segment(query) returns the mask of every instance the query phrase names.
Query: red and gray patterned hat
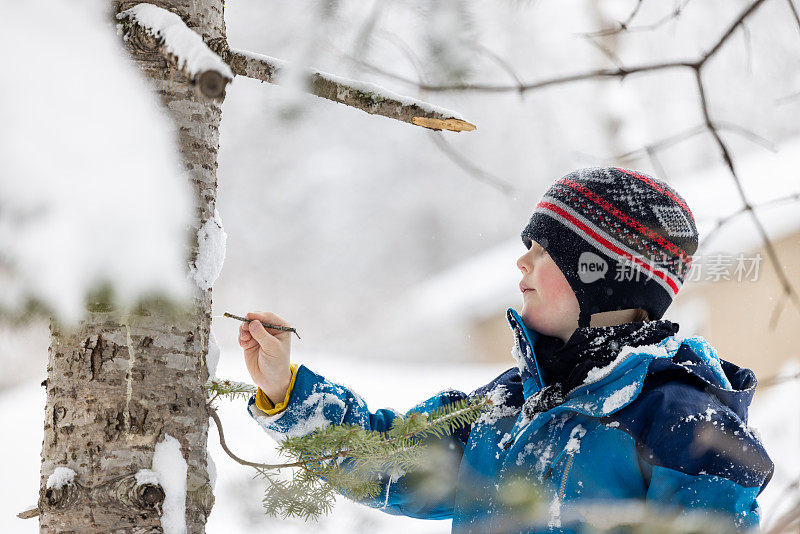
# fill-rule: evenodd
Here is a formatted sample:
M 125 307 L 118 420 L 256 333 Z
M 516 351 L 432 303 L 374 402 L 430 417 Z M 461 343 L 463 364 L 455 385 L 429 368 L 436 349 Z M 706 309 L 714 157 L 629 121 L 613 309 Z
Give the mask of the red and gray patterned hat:
M 651 320 L 660 319 L 673 300 L 683 283 L 698 245 L 698 235 L 693 215 L 685 201 L 674 189 L 664 182 L 645 174 L 617 167 L 594 167 L 576 170 L 556 181 L 543 195 L 521 236 L 526 247 L 530 248 L 532 239 L 545 248 L 564 275 L 577 297 L 580 307 L 579 327 L 588 326 L 592 314 L 607 311 L 638 308 L 647 310 Z

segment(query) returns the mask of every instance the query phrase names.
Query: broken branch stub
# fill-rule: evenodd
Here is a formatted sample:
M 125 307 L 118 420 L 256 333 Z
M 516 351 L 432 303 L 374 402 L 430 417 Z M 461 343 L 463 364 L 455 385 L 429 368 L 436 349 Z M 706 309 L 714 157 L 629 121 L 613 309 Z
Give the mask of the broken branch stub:
M 201 95 L 209 99 L 220 100 L 224 98 L 226 86 L 233 78 L 233 73 L 228 65 L 208 46 L 200 35 L 188 27 L 179 15 L 152 4 L 142 3 L 120 12 L 116 18 L 123 22 L 124 37 L 126 41 L 142 50 L 156 51 L 190 81 Z
M 313 70 L 305 70 L 306 91 L 316 96 L 352 107 L 374 115 L 379 115 L 434 130 L 445 130 L 458 132 L 475 130 L 477 126 L 465 120 L 459 113 L 416 99 L 395 93 L 376 84 L 343 78 L 332 74 Z M 282 74 L 291 67 L 281 59 L 242 50 L 230 49 L 226 55 L 226 59 L 234 73 L 266 82 L 280 85 Z

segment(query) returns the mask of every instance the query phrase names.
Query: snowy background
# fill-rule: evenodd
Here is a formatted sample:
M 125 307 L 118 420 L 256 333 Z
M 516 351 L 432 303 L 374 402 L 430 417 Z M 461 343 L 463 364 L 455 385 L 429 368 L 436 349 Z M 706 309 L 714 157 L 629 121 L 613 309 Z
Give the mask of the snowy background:
M 683 69 L 556 86 L 528 93 L 418 93 L 415 87 L 377 74 L 360 60 L 406 77 L 440 83 L 464 80 L 505 85 L 615 65 L 577 33 L 611 27 L 630 13 L 636 1 L 560 0 L 438 3 L 431 1 L 262 2 L 241 0 L 225 5 L 230 46 L 314 66 L 321 70 L 371 82 L 457 111 L 479 127 L 475 132 L 440 135 L 462 160 L 512 188 L 508 193 L 464 171 L 423 129 L 238 76 L 228 88 L 221 127 L 217 208 L 228 238 L 225 264 L 213 290 L 215 315 L 269 309 L 296 325 L 304 339 L 294 342 L 293 359 L 361 393 L 373 409 L 390 406 L 402 410 L 448 386 L 470 391 L 514 364 L 466 362 L 448 332 L 469 345 L 468 336 L 450 327 L 468 305 L 467 288 L 491 288 L 506 278 L 512 286 L 499 297 L 506 306 L 518 306 L 516 259 L 524 250 L 518 236 L 540 194 L 555 179 L 576 168 L 614 163 L 652 173 L 678 185 L 692 207 L 703 202 L 725 211 L 697 214 L 701 231 L 737 202 L 714 141 L 706 132 L 674 144 L 658 154 L 659 169 L 645 156 L 609 159 L 695 127 L 702 119 L 692 72 Z M 0 7 L 0 43 L 6 51 L 28 42 L 27 54 L 8 55 L 0 86 L 0 162 L 0 305 L 16 301 L 20 286 L 68 314 L 83 289 L 102 274 L 118 281 L 122 298 L 145 288 L 179 291 L 183 282 L 175 246 L 188 210 L 184 179 L 173 154 L 165 149 L 169 125 L 117 48 L 119 38 L 99 13 L 100 0 L 83 0 L 68 9 L 63 1 L 50 0 L 48 11 L 10 2 Z M 800 36 L 785 2 L 768 1 L 737 31 L 703 71 L 713 119 L 745 127 L 770 143 L 731 132 L 722 133 L 751 188 L 763 200 L 798 191 Z M 48 337 L 45 320 L 0 325 L 0 418 L 14 437 L 0 442 L 7 484 L 0 486 L 0 531 L 35 532 L 38 523 L 13 517 L 37 498 Z M 626 66 L 695 57 L 708 49 L 749 1 L 719 0 L 688 3 L 679 17 L 652 30 L 623 34 L 611 45 Z M 751 414 L 778 469 L 761 500 L 767 519 L 792 501 L 777 499 L 800 473 L 796 452 L 800 439 L 800 387 L 795 380 L 758 393 Z M 213 428 L 208 439 L 219 473 L 209 532 L 301 531 L 302 522 L 267 519 L 260 511 L 261 483 L 221 453 Z M 342 501 L 334 514 L 317 525 L 324 532 L 449 532 L 449 521 L 425 522 L 395 517 Z M 248 459 L 270 459 L 272 444 L 238 404 L 220 403 L 230 445 Z M 236 341 L 237 322 L 217 317 L 212 324 L 222 352 L 218 376 L 247 380 Z M 642 25 L 658 21 L 683 2 L 644 2 L 635 20 Z M 752 229 L 733 227 L 719 236 L 719 246 L 734 254 L 752 240 Z M 785 234 L 800 228 L 790 214 L 775 212 L 769 230 Z M 495 249 L 509 262 L 501 270 L 474 260 Z M 430 285 L 441 274 L 465 266 L 454 286 Z M 781 374 L 800 372 L 800 353 L 786 353 Z M 112 214 L 91 198 L 116 198 Z M 51 76 L 63 80 L 54 94 Z

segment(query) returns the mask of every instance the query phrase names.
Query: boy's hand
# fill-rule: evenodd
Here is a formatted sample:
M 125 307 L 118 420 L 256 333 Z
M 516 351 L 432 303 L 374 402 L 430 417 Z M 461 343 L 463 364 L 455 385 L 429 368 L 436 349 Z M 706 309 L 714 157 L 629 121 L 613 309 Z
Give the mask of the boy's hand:
M 247 313 L 246 318 L 253 319 L 248 323 L 241 323 L 239 330 L 239 344 L 243 348 L 246 365 L 255 384 L 260 387 L 274 404 L 280 403 L 284 398 L 289 385 L 291 376 L 290 363 L 290 344 L 292 332 L 265 328 L 259 321 L 282 326 L 291 326 L 286 320 L 271 312 L 258 311 Z

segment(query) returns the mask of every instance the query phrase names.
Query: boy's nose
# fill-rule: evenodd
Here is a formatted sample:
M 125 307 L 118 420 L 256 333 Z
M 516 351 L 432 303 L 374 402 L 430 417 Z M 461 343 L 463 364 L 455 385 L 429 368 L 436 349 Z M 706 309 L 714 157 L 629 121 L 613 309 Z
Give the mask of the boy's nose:
M 529 267 L 525 259 L 524 255 L 517 260 L 517 265 L 519 269 L 523 272 L 523 274 L 527 273 L 529 269 Z

